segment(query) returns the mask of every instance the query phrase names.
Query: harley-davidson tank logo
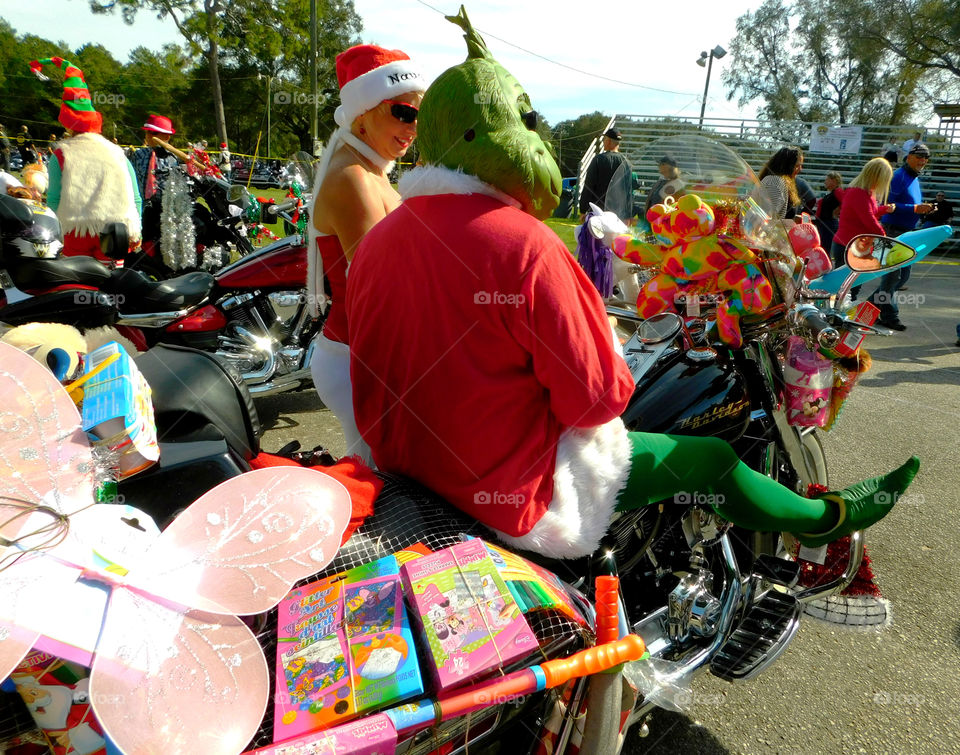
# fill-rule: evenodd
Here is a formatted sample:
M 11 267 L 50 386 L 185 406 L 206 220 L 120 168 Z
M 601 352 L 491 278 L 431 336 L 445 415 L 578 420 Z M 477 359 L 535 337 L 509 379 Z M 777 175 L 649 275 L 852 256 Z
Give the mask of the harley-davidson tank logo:
M 679 429 L 695 429 L 718 420 L 738 414 L 749 407 L 749 399 L 745 398 L 735 402 L 720 406 L 715 406 L 708 411 L 702 414 L 684 418 L 679 425 Z

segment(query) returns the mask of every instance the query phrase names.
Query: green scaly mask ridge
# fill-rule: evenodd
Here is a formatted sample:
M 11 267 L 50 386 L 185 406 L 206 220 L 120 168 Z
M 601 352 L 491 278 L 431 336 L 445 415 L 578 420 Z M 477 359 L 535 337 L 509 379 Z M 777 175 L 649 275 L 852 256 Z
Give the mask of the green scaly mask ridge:
M 541 220 L 549 217 L 560 201 L 561 175 L 549 145 L 544 142 L 536 131 L 536 117 L 527 94 L 516 78 L 494 59 L 481 36 L 475 32 L 462 5 L 459 14 L 445 17 L 464 30 L 468 53 L 466 61 L 442 73 L 425 92 L 419 113 L 417 136 L 421 158 L 425 164 L 438 165 L 473 175 L 517 200 L 524 211 Z

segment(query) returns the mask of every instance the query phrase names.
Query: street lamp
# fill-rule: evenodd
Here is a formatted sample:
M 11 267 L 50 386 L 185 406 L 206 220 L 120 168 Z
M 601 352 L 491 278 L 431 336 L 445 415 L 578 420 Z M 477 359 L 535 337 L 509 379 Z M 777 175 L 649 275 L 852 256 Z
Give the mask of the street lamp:
M 726 55 L 727 51 L 719 45 L 718 45 L 710 51 L 702 51 L 699 59 L 695 62 L 702 67 L 707 67 L 707 72 L 703 98 L 699 122 L 699 129 L 702 130 L 703 122 L 713 60 L 720 59 Z
M 273 75 L 264 77 L 264 76 L 258 72 L 257 77 L 258 81 L 267 78 L 267 155 L 269 159 L 271 152 L 271 117 L 272 83 Z

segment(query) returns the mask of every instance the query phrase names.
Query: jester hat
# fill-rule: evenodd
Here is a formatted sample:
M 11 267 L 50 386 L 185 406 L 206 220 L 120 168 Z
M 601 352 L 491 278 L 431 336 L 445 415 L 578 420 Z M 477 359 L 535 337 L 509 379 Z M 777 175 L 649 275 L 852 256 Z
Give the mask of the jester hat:
M 537 116 L 523 87 L 491 54 L 481 36 L 473 29 L 462 5 L 459 14 L 446 18 L 462 28 L 468 49 L 466 61 L 442 73 L 427 90 L 420 107 L 418 122 L 418 141 L 421 158 L 425 164 L 442 166 L 469 174 L 502 191 L 519 202 L 523 210 L 540 219 L 548 218 L 559 202 L 562 179 L 551 150 L 536 131 Z
M 78 133 L 90 132 L 101 133 L 103 116 L 94 109 L 82 71 L 71 63 L 59 57 L 54 57 L 30 62 L 30 70 L 44 81 L 48 78 L 41 73 L 42 65 L 53 65 L 58 67 L 64 72 L 62 103 L 58 119 L 65 128 Z

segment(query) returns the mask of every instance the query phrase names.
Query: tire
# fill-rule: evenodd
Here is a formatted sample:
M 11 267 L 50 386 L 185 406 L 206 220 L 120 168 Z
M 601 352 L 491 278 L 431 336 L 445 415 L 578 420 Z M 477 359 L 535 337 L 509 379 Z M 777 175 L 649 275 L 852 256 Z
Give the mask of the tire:
M 828 471 L 826 458 L 820 438 L 815 429 L 799 437 L 807 469 L 814 470 L 813 479 L 803 480 L 808 484 L 828 485 Z

